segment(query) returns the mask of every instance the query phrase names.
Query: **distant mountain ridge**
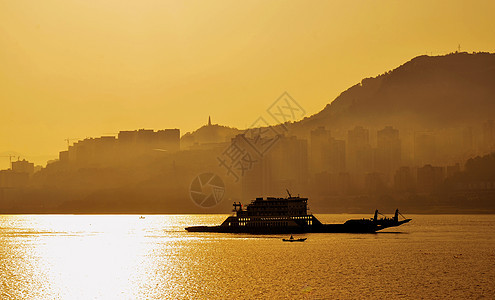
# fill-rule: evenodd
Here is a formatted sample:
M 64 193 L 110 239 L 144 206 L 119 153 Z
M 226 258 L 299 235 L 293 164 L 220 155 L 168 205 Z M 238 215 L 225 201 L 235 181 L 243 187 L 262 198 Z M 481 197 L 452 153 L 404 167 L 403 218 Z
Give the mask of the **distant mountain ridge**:
M 392 70 L 372 78 L 367 78 L 343 92 L 320 112 L 296 122 L 286 125 L 292 135 L 307 136 L 309 131 L 321 126 L 346 130 L 358 125 L 376 128 L 382 128 L 388 125 L 418 129 L 433 129 L 463 126 L 495 118 L 495 54 L 483 52 L 477 53 L 458 52 L 440 56 L 419 56 Z M 216 125 L 211 127 L 205 126 L 183 136 L 201 143 L 208 137 L 214 136 L 216 141 L 225 141 L 236 134 L 241 133 L 239 129 Z
M 292 124 L 291 128 L 296 131 L 306 128 L 310 129 L 318 126 L 337 127 L 347 127 L 357 125 L 377 127 L 390 124 L 413 123 L 417 126 L 426 127 L 446 127 L 488 119 L 495 118 L 495 53 L 475 53 L 471 54 L 463 52 L 450 54 L 442 56 L 419 56 L 392 70 L 373 78 L 367 78 L 345 91 L 318 113 Z

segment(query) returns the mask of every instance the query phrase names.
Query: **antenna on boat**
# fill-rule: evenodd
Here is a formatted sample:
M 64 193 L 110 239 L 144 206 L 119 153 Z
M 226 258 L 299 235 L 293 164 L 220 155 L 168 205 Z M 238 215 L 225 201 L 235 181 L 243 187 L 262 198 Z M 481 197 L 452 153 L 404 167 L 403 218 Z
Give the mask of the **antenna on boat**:
M 386 218 L 388 217 L 377 210 L 376 212 L 382 216 Z
M 288 189 L 286 189 L 286 190 L 288 194 L 289 198 L 293 198 L 292 197 Z
M 401 214 L 398 210 L 397 208 L 397 213 L 405 219 L 408 219 L 406 217 Z

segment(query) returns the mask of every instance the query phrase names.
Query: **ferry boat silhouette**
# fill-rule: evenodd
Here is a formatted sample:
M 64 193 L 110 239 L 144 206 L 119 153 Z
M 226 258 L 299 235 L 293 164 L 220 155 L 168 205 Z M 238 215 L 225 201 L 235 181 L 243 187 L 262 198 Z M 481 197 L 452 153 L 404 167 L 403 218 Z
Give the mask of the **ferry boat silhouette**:
M 241 203 L 234 202 L 234 215 L 227 218 L 221 225 L 215 226 L 193 226 L 185 228 L 188 232 L 212 232 L 235 233 L 270 234 L 297 233 L 310 233 L 314 232 L 325 233 L 373 233 L 386 228 L 399 226 L 410 221 L 401 215 L 405 219 L 399 220 L 399 211 L 397 209 L 393 218 L 386 217 L 378 219 L 379 210 L 376 210 L 373 218 L 367 219 L 351 219 L 342 224 L 323 224 L 314 216 L 308 212 L 307 205 L 308 198 L 296 197 L 292 197 L 289 192 L 289 196 L 285 198 L 279 198 L 269 197 L 265 199 L 261 198 L 256 198 L 244 209 Z

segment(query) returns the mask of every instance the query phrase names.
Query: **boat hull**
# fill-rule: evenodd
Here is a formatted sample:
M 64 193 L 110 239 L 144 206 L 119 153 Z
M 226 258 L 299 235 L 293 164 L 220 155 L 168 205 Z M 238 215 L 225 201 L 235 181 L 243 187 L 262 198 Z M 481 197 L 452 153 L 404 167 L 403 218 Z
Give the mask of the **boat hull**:
M 307 233 L 375 233 L 386 228 L 395 227 L 399 226 L 412 220 L 407 218 L 406 220 L 398 221 L 376 222 L 364 220 L 350 220 L 343 224 L 323 224 L 303 226 L 289 226 L 256 227 L 248 226 L 225 226 L 221 225 L 217 226 L 193 226 L 185 228 L 188 232 L 207 232 L 230 233 L 270 234 L 284 234 Z
M 323 224 L 320 226 L 316 226 L 294 227 L 295 228 L 287 227 L 273 227 L 267 228 L 247 227 L 237 227 L 213 226 L 195 226 L 184 228 L 189 232 L 208 232 L 231 233 L 239 233 L 262 234 L 283 234 L 306 233 L 374 233 L 379 229 L 374 226 L 351 226 L 343 224 Z
M 302 238 L 300 239 L 282 239 L 282 241 L 287 242 L 302 242 L 306 241 L 307 238 Z

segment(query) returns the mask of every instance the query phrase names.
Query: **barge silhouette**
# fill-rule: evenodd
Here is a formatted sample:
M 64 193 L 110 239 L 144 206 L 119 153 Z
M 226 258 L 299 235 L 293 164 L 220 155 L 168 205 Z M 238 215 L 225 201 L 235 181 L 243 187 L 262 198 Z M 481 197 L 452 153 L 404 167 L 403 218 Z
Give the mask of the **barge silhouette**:
M 351 219 L 342 224 L 323 224 L 314 216 L 308 212 L 307 205 L 308 198 L 296 197 L 292 197 L 289 192 L 289 196 L 285 198 L 279 198 L 269 197 L 265 199 L 261 198 L 256 198 L 244 210 L 241 202 L 233 204 L 235 214 L 227 218 L 221 225 L 215 226 L 193 226 L 185 228 L 188 232 L 205 232 L 238 233 L 268 234 L 297 233 L 373 233 L 386 228 L 399 226 L 412 220 L 408 219 L 399 220 L 399 212 L 397 209 L 393 218 L 384 217 L 379 219 L 378 216 L 379 212 L 376 210 L 373 218 L 367 219 Z

